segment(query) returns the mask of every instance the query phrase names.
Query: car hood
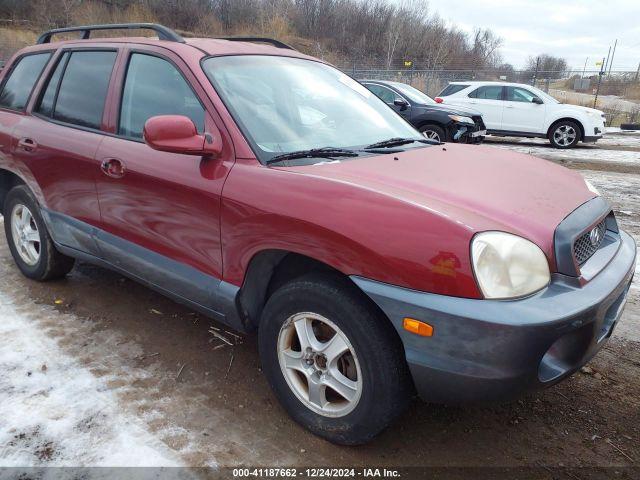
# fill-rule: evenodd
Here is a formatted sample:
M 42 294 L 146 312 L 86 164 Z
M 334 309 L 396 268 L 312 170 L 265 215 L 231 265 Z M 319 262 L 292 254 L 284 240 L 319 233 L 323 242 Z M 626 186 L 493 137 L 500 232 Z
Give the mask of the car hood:
M 323 177 L 328 180 L 349 184 L 353 188 L 363 188 L 389 197 L 389 201 L 401 201 L 406 203 L 408 208 L 421 208 L 433 214 L 440 215 L 472 231 L 501 230 L 517 234 L 529 239 L 542 248 L 550 260 L 554 258 L 553 241 L 555 228 L 568 214 L 593 197 L 580 174 L 545 160 L 495 147 L 447 144 L 413 149 L 400 153 L 287 168 L 303 174 Z M 419 226 L 407 225 L 408 231 Z
M 430 104 L 428 105 L 415 105 L 416 109 L 427 111 L 427 110 L 434 111 L 440 111 L 448 114 L 466 116 L 480 116 L 483 114 L 475 109 L 459 106 L 450 105 L 434 104 Z

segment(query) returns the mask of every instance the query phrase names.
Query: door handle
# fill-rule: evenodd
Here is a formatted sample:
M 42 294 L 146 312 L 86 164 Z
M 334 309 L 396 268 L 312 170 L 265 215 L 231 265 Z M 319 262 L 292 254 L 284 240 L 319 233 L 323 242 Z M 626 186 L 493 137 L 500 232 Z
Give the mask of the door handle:
M 30 138 L 24 138 L 19 139 L 18 141 L 18 147 L 28 152 L 32 152 L 36 150 L 38 146 L 37 142 Z
M 120 160 L 115 158 L 107 158 L 102 161 L 101 165 L 101 169 L 104 174 L 112 178 L 122 178 L 125 174 L 126 171 L 124 163 Z
M 505 108 L 507 108 L 512 109 L 516 107 L 509 105 L 505 106 Z

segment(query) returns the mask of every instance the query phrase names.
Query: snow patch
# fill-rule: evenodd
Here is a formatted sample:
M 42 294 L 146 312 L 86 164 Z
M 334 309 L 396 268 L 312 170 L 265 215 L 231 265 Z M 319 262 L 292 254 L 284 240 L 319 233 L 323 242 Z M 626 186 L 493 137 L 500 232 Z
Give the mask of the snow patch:
M 138 419 L 122 412 L 113 392 L 109 391 L 104 379 L 97 378 L 70 356 L 66 355 L 46 333 L 36 327 L 36 322 L 24 308 L 15 305 L 7 294 L 0 290 L 0 372 L 0 467 L 49 466 L 138 466 L 165 467 L 182 465 L 177 456 L 163 443 L 146 429 Z

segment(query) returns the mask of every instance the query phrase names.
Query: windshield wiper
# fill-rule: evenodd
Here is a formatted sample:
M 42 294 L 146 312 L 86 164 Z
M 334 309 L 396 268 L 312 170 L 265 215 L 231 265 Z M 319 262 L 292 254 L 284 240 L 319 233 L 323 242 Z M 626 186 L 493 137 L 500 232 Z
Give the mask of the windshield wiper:
M 265 161 L 265 164 L 268 165 L 286 160 L 306 158 L 321 158 L 344 157 L 354 157 L 359 156 L 359 153 L 353 150 L 330 147 L 322 147 L 324 148 L 319 148 L 297 151 L 287 153 L 275 156 Z
M 416 142 L 430 144 L 436 144 L 440 142 L 431 141 L 427 139 L 415 139 L 407 138 L 396 137 L 386 140 L 375 143 L 369 145 L 364 148 L 365 150 L 370 149 L 383 148 L 399 146 L 407 144 Z

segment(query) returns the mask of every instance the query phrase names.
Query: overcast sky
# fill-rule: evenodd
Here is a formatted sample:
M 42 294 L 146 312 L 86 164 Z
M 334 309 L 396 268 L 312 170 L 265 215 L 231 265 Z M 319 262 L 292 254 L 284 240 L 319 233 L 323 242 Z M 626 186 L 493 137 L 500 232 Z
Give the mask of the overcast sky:
M 547 53 L 566 58 L 570 66 L 582 69 L 585 59 L 589 57 L 587 68 L 596 69 L 595 62 L 606 56 L 609 46 L 619 39 L 612 69 L 636 70 L 640 61 L 640 0 L 507 0 L 430 0 L 428 4 L 431 12 L 436 12 L 444 19 L 467 31 L 472 31 L 474 27 L 488 27 L 504 39 L 501 51 L 504 60 L 518 67 L 522 67 L 528 56 L 543 53 Z M 399 3 L 403 0 L 391 0 Z

